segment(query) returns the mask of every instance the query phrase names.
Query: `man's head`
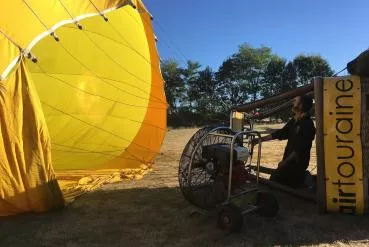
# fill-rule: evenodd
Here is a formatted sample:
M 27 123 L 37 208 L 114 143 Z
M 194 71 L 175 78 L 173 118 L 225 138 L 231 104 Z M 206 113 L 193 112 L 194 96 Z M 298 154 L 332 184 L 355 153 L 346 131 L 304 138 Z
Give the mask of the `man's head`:
M 298 96 L 294 98 L 292 111 L 296 114 L 297 113 L 307 113 L 311 110 L 313 105 L 313 101 L 311 97 L 307 95 L 302 95 L 304 96 Z

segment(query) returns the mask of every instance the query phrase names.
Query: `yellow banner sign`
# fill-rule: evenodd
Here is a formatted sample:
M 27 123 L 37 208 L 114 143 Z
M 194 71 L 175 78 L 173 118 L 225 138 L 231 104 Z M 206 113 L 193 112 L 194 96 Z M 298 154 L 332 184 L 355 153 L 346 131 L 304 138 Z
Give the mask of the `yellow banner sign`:
M 327 212 L 338 212 L 352 214 L 363 214 L 364 210 L 363 176 L 362 149 L 360 133 L 361 119 L 361 89 L 360 78 L 355 76 L 348 77 L 326 78 L 324 82 L 324 149 L 326 188 Z

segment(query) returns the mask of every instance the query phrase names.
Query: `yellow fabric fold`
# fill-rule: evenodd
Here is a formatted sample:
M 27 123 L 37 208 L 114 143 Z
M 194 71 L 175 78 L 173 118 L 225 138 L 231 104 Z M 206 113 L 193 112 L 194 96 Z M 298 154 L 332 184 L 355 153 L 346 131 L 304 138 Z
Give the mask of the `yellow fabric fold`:
M 0 84 L 0 126 L 1 130 L 0 141 L 0 174 L 0 215 L 6 215 L 29 211 L 40 212 L 53 208 L 59 207 L 65 204 L 53 171 L 50 150 L 51 149 L 48 131 L 36 90 L 31 79 L 24 62 L 22 60 L 17 70 L 10 78 Z

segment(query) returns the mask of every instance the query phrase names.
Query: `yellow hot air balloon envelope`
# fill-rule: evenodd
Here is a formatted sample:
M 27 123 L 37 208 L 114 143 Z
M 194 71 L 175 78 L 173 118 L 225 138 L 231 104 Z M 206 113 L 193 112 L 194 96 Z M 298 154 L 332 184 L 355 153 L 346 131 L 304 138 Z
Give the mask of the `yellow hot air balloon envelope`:
M 83 178 L 78 184 L 57 182 L 54 170 L 60 179 L 79 179 L 91 174 L 110 174 L 117 169 L 136 169 L 149 168 L 160 149 L 166 129 L 166 102 L 155 39 L 151 24 L 151 16 L 141 1 L 113 0 L 50 0 L 46 1 L 30 0 L 12 0 L 1 4 L 0 25 L 0 44 L 1 54 L 0 67 L 1 135 L 0 167 L 2 175 L 0 179 L 0 215 L 6 215 L 32 211 L 39 212 L 63 205 L 65 201 L 107 180 L 101 179 L 94 183 L 90 183 L 94 177 Z M 79 191 L 70 193 L 72 189 L 78 187 Z M 61 184 L 64 195 L 59 190 Z

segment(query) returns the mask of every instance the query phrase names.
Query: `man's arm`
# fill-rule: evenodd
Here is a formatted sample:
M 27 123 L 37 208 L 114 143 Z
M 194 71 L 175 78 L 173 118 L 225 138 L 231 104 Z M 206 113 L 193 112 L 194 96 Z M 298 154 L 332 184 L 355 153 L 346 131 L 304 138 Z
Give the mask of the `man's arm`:
M 284 166 L 289 163 L 293 162 L 297 162 L 298 158 L 298 156 L 296 152 L 297 151 L 293 151 L 287 158 L 278 163 L 278 168 L 280 168 Z
M 277 130 L 271 134 L 261 137 L 261 142 L 264 142 L 276 139 L 283 140 L 288 139 L 288 133 L 290 122 L 290 121 L 281 129 Z M 254 140 L 254 144 L 258 144 L 259 140 L 260 139 L 256 138 Z
M 273 140 L 273 136 L 270 134 L 262 137 L 261 136 L 261 141 L 264 142 L 268 141 Z

